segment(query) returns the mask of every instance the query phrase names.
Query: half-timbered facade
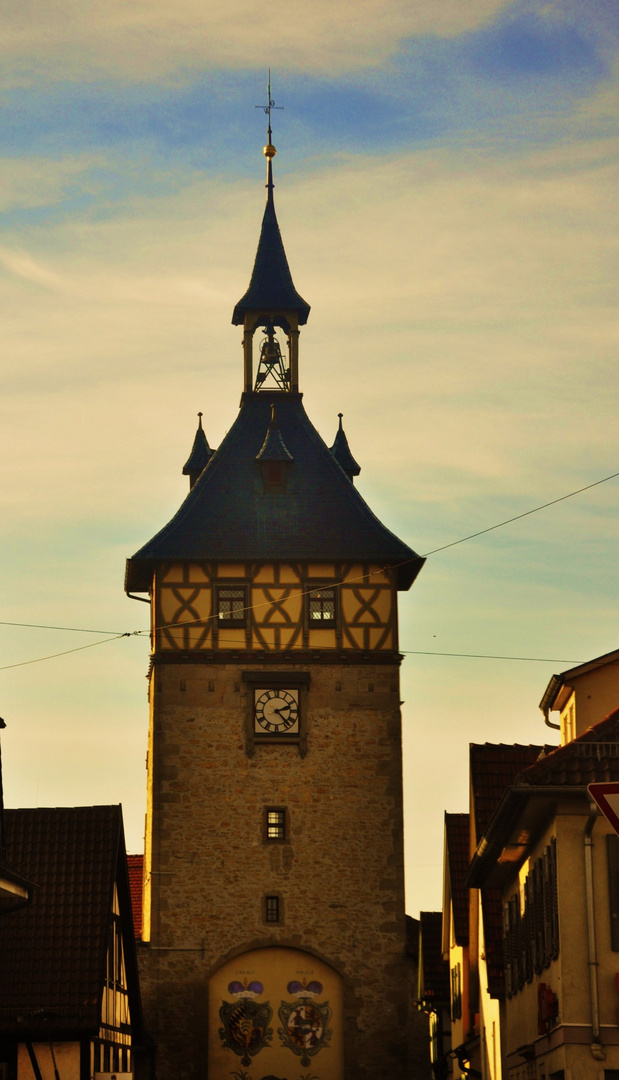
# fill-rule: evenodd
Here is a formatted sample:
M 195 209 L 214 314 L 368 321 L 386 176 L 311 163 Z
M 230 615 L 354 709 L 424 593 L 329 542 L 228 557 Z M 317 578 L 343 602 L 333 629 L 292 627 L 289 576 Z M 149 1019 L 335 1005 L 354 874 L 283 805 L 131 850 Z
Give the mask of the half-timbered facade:
M 275 215 L 270 130 L 267 156 L 267 203 L 250 287 L 234 310 L 233 323 L 243 328 L 243 392 L 239 414 L 219 448 L 212 452 L 200 425 L 186 469 L 191 490 L 176 516 L 127 563 L 127 590 L 150 598 L 152 627 L 143 944 L 140 957 L 147 1029 L 156 1047 L 158 1080 L 182 1075 L 186 1080 L 316 1076 L 323 1080 L 402 1080 L 407 1074 L 407 993 L 404 904 L 402 780 L 397 595 L 414 581 L 424 561 L 379 522 L 353 485 L 359 471 L 341 425 L 329 449 L 305 413 L 299 386 L 299 328 L 306 323 L 310 308 L 294 288 Z
M 324 563 L 252 563 L 201 562 L 164 565 L 156 576 L 154 600 L 155 646 L 157 653 L 180 652 L 258 650 L 273 652 L 303 649 L 319 649 L 393 652 L 397 647 L 396 580 L 390 568 L 371 563 L 338 562 Z

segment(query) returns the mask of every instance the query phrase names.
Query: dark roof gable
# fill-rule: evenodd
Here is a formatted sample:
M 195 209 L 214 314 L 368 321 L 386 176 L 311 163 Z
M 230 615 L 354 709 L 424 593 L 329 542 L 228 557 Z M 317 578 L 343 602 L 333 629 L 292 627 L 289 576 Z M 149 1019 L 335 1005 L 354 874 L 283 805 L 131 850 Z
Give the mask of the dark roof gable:
M 123 925 L 126 969 L 131 997 L 132 1022 L 138 1024 L 139 997 L 121 811 L 119 805 L 74 808 L 5 810 L 7 841 L 14 857 L 38 886 L 31 904 L 0 919 L 0 1032 L 8 1033 L 17 1031 L 30 1038 L 77 1037 L 80 1032 L 98 1032 L 114 885 L 116 881 Z
M 463 946 L 468 945 L 469 931 L 469 895 L 464 883 L 469 863 L 469 814 L 453 814 L 445 813 L 445 840 L 452 901 L 455 939 L 457 944 Z

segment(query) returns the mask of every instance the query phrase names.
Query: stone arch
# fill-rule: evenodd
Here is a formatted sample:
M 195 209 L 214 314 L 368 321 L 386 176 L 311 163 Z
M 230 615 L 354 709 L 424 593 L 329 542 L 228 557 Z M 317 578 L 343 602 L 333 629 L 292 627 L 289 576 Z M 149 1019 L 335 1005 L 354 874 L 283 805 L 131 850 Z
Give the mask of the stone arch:
M 314 954 L 291 945 L 261 943 L 259 947 L 251 948 L 227 958 L 212 971 L 209 980 L 209 1031 L 208 1080 L 228 1080 L 241 1076 L 249 1080 L 298 1080 L 309 1073 L 320 1075 L 320 1080 L 342 1080 L 344 1073 L 343 979 L 335 968 Z

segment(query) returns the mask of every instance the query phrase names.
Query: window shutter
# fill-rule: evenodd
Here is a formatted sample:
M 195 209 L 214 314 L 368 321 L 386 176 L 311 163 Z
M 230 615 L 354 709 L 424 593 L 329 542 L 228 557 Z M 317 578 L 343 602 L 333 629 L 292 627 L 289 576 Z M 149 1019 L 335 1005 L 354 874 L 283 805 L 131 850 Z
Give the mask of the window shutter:
M 609 883 L 609 907 L 611 934 L 611 947 L 613 951 L 619 951 L 619 836 L 612 834 L 608 834 L 607 840 L 608 875 Z
M 559 955 L 559 923 L 557 869 L 556 838 L 553 837 L 549 847 L 550 879 L 551 925 L 551 955 L 552 959 L 557 959 Z

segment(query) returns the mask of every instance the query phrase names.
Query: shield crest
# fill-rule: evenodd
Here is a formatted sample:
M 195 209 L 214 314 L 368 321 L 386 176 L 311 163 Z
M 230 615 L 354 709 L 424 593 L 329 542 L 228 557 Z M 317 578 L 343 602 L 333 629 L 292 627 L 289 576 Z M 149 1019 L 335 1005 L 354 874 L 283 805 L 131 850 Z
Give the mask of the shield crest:
M 310 1063 L 310 1059 L 329 1043 L 332 1033 L 328 1026 L 332 1015 L 328 1002 L 318 1003 L 307 996 L 298 998 L 294 1003 L 282 1001 L 278 1012 L 282 1027 L 277 1030 L 283 1045 L 301 1058 L 301 1065 L 307 1067 Z
M 270 1043 L 273 1029 L 268 1026 L 272 1018 L 272 1010 L 268 1002 L 259 1003 L 246 996 L 234 1002 L 223 1001 L 219 1013 L 223 1026 L 218 1030 L 223 1046 L 228 1048 L 241 1057 L 241 1064 L 247 1068 L 251 1063 L 251 1058 Z

